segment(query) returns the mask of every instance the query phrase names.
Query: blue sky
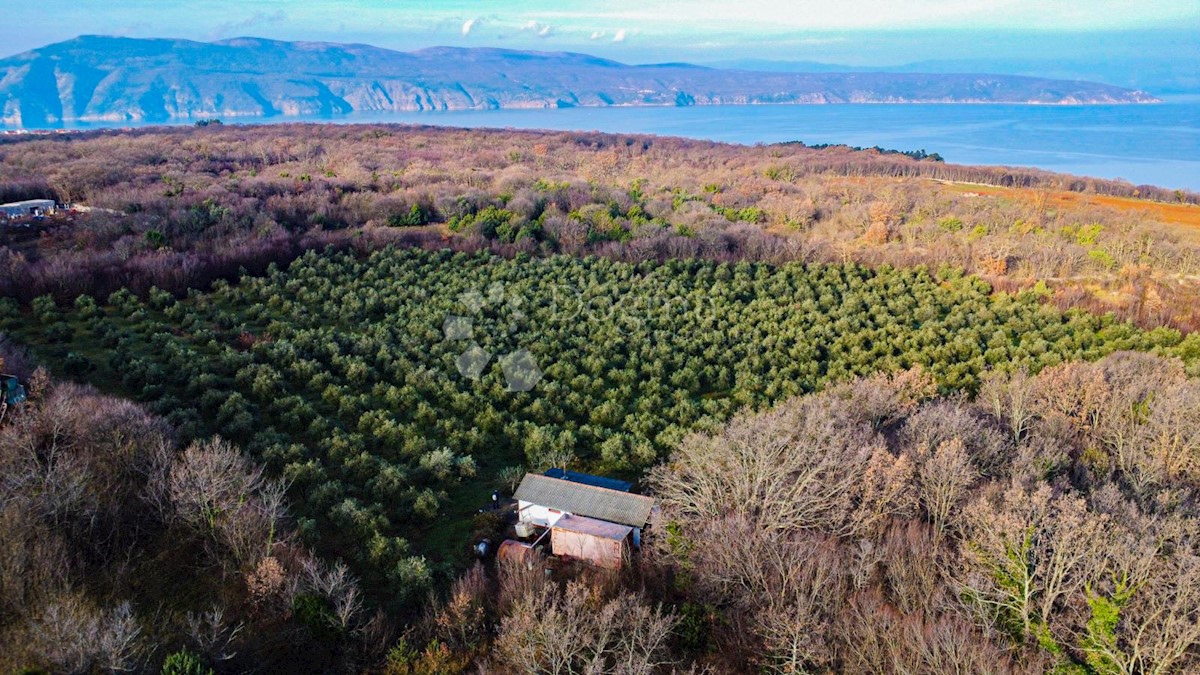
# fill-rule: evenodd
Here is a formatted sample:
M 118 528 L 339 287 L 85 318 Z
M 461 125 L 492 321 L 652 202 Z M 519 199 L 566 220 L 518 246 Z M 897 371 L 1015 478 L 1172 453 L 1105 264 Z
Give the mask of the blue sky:
M 187 2 L 170 0 L 6 0 L 0 12 L 9 26 L 0 49 L 10 54 L 84 33 L 186 38 L 208 40 L 247 35 L 285 39 L 363 42 L 400 49 L 445 45 L 584 51 L 629 62 L 684 60 L 703 62 L 731 59 L 811 60 L 859 65 L 883 65 L 942 58 L 1062 58 L 1146 56 L 1192 58 L 1200 41 L 1200 0 L 644 0 L 457 0 L 414 2 L 403 0 L 292 0 L 285 2 L 259 0 Z

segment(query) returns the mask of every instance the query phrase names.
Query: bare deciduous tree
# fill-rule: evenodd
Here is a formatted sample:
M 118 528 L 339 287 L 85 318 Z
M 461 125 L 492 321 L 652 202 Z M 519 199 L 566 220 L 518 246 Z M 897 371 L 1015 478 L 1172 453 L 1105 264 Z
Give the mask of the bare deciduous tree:
M 144 650 L 141 629 L 128 602 L 121 603 L 107 611 L 97 609 L 80 595 L 68 593 L 51 600 L 41 611 L 30 627 L 29 638 L 35 653 L 62 672 L 85 672 L 95 669 L 117 672 L 128 672 L 139 668 L 139 657 Z
M 1024 370 L 1011 373 L 1003 371 L 993 371 L 984 376 L 976 402 L 990 414 L 1007 425 L 1014 444 L 1020 444 L 1026 437 L 1036 413 L 1034 381 Z
M 919 449 L 917 459 L 917 491 L 921 505 L 939 537 L 951 528 L 951 517 L 958 512 L 958 507 L 965 497 L 968 489 L 979 475 L 971 465 L 963 444 L 958 438 L 941 442 L 934 451 L 925 446 Z
M 515 672 L 564 674 L 569 673 L 647 675 L 670 663 L 666 647 L 676 619 L 668 613 L 647 605 L 634 594 L 623 593 L 608 601 L 598 597 L 584 583 L 572 582 L 561 592 L 554 586 L 545 586 L 520 599 L 501 623 L 495 651 L 501 664 Z
M 1002 621 L 1013 622 L 1023 635 L 1033 635 L 1035 630 L 1053 630 L 1061 602 L 1081 602 L 1083 589 L 1103 575 L 1107 548 L 1108 516 L 1089 512 L 1082 498 L 1066 494 L 1058 495 L 1046 484 L 1030 489 L 1014 484 L 1005 489 L 994 486 L 967 507 L 967 519 L 969 526 L 964 552 L 967 574 L 963 588 Z
M 202 654 L 212 661 L 219 662 L 231 660 L 237 655 L 236 641 L 243 628 L 243 623 L 229 621 L 224 608 L 218 606 L 206 611 L 188 612 L 185 617 L 185 632 L 191 644 Z
M 310 591 L 328 599 L 340 627 L 348 630 L 356 627 L 362 611 L 362 602 L 361 589 L 347 566 L 341 561 L 328 565 L 318 560 L 310 558 L 304 561 L 304 586 Z
M 962 617 L 947 615 L 931 618 L 899 612 L 885 602 L 877 592 L 858 593 L 848 602 L 841 618 L 842 644 L 847 645 L 844 651 L 844 669 L 848 672 L 879 673 L 931 673 L 982 674 L 1039 673 L 1046 672 L 1048 663 L 1027 651 L 1020 653 L 1020 659 L 1014 659 L 1009 646 L 990 636 Z
M 982 415 L 973 407 L 960 400 L 949 399 L 936 401 L 923 406 L 906 420 L 903 433 L 904 445 L 910 448 L 926 448 L 932 451 L 947 441 L 958 441 L 980 474 L 998 477 L 1011 463 L 1015 443 L 1001 432 L 986 415 Z
M 693 436 L 685 440 L 669 462 L 655 469 L 650 479 L 661 501 L 678 519 L 720 519 L 732 514 L 745 517 L 767 529 L 785 531 L 801 529 L 848 532 L 856 526 L 852 519 L 856 497 L 865 489 L 861 478 L 879 452 L 885 452 L 882 441 L 868 426 L 839 424 L 849 413 L 838 408 L 850 405 L 834 396 L 803 398 L 769 412 L 736 420 L 718 437 Z
M 171 467 L 168 478 L 168 491 L 175 518 L 200 532 L 217 533 L 219 521 L 235 511 L 252 497 L 261 484 L 262 478 L 261 469 L 252 466 L 244 456 L 229 443 L 219 438 L 190 446 Z

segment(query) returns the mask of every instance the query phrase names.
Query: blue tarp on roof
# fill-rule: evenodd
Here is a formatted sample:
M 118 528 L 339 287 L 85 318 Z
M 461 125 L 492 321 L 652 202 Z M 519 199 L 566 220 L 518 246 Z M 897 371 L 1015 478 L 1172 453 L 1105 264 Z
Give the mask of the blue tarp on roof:
M 612 478 L 598 476 L 576 472 L 559 468 L 552 468 L 544 471 L 545 476 L 597 487 L 627 492 L 632 488 L 632 483 Z

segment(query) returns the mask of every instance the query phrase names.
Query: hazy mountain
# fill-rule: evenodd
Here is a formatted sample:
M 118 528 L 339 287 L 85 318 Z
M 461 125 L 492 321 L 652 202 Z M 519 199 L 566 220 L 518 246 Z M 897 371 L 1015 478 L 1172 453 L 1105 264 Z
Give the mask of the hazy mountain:
M 1096 83 L 998 75 L 857 72 L 791 73 L 712 69 L 688 64 L 628 65 L 583 54 L 438 47 L 404 53 L 365 45 L 275 41 L 248 37 L 211 43 L 177 40 L 85 36 L 0 60 L 0 123 L 30 127 L 70 120 L 118 121 L 133 120 L 160 121 L 191 117 L 330 115 L 350 112 L 634 105 L 697 105 L 763 103 L 929 102 L 1140 103 L 1157 100 L 1143 92 Z
M 1095 81 L 1128 88 L 1150 90 L 1158 94 L 1200 94 L 1200 61 L 1157 58 L 1105 58 L 1099 55 L 1090 59 L 962 59 L 929 60 L 896 65 L 863 67 L 820 62 L 755 59 L 731 59 L 704 63 L 712 67 L 777 72 L 869 72 L 912 73 L 969 73 L 980 72 L 1071 80 Z

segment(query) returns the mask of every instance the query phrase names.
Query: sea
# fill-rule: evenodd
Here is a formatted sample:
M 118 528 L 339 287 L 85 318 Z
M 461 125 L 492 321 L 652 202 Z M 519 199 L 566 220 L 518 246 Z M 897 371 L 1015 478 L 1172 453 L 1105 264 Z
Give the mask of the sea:
M 1128 105 L 875 104 L 582 108 L 354 114 L 322 117 L 226 119 L 226 123 L 318 122 L 349 123 L 378 122 L 523 129 L 583 130 L 679 136 L 743 144 L 801 141 L 807 144 L 833 144 L 935 152 L 951 163 L 1032 167 L 1084 176 L 1126 180 L 1133 183 L 1200 192 L 1200 95 L 1174 98 L 1160 104 Z M 69 128 L 126 125 L 75 125 Z

